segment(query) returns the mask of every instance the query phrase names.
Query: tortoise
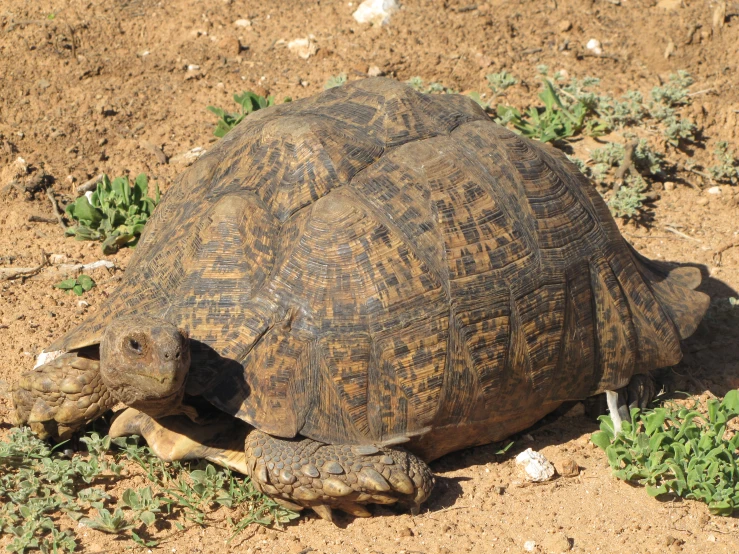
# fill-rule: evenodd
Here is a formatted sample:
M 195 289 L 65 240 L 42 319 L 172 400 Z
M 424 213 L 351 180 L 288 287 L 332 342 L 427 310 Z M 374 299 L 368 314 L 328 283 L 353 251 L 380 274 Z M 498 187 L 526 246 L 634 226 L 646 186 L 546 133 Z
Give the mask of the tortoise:
M 701 283 L 698 269 L 649 261 L 626 244 L 599 193 L 566 157 L 552 147 L 528 140 L 497 124 L 471 99 L 458 95 L 425 95 L 388 78 L 363 80 L 252 114 L 178 178 L 150 219 L 119 287 L 94 314 L 46 348 L 46 362 L 22 376 L 13 393 L 17 422 L 30 425 L 40 436 L 64 438 L 120 402 L 128 407 L 112 422 L 111 435 L 140 434 L 164 460 L 206 458 L 247 474 L 261 491 L 296 509 L 309 507 L 330 520 L 333 507 L 358 516 L 369 515 L 365 504 L 399 504 L 415 509 L 430 495 L 434 480 L 428 462 L 455 450 L 502 440 L 528 427 L 563 404 L 606 392 L 614 418 L 628 402 L 644 402 L 646 386 L 632 387 L 631 397 L 617 394 L 653 370 L 681 360 L 680 340 L 694 332 L 708 305 L 708 296 L 694 290 Z

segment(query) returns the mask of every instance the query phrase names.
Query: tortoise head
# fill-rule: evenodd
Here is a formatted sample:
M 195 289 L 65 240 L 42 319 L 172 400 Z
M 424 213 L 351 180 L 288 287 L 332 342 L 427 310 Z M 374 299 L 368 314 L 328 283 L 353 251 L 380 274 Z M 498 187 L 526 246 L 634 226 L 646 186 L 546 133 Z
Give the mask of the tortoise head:
M 103 382 L 118 400 L 153 417 L 158 417 L 177 412 L 185 390 L 185 383 L 190 364 L 190 349 L 187 335 L 169 322 L 149 316 L 136 315 L 116 318 L 106 328 L 100 344 L 100 369 Z

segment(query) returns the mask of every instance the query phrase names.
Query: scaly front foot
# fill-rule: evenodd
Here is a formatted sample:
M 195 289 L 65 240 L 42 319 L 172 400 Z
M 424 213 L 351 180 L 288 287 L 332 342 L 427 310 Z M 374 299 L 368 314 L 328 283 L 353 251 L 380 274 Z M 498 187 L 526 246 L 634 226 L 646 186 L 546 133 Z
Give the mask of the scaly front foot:
M 66 439 L 89 422 L 99 417 L 114 405 L 115 401 L 103 383 L 99 372 L 99 361 L 78 356 L 77 353 L 66 353 L 22 375 L 12 390 L 13 404 L 16 416 L 16 424 L 29 426 L 41 438 Z
M 416 510 L 430 494 L 434 484 L 434 477 L 429 467 L 417 457 L 403 449 L 378 447 L 371 445 L 330 445 L 304 438 L 292 440 L 276 438 L 254 429 L 246 438 L 246 459 L 250 477 L 259 489 L 277 500 L 311 508 L 324 519 L 332 520 L 332 507 L 356 516 L 364 517 L 370 515 L 363 505 L 372 503 L 383 504 L 399 503 Z

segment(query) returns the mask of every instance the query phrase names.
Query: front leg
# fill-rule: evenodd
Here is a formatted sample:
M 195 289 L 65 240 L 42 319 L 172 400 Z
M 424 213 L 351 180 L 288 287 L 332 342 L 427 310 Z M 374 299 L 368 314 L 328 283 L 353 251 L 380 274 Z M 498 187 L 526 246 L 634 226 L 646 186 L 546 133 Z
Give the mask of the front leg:
M 403 449 L 362 445 L 331 445 L 300 437 L 295 439 L 282 439 L 254 430 L 246 438 L 246 462 L 249 476 L 259 489 L 273 498 L 311 508 L 323 518 L 330 521 L 332 517 L 331 509 L 336 508 L 357 516 L 371 515 L 362 505 L 373 503 L 380 504 L 400 503 L 415 511 L 430 494 L 434 484 L 434 477 L 429 467 L 419 458 Z
M 75 432 L 110 409 L 116 402 L 102 381 L 99 360 L 84 357 L 76 353 L 66 353 L 22 375 L 18 382 L 14 385 L 12 393 L 13 406 L 17 425 L 27 425 L 41 438 L 67 439 Z

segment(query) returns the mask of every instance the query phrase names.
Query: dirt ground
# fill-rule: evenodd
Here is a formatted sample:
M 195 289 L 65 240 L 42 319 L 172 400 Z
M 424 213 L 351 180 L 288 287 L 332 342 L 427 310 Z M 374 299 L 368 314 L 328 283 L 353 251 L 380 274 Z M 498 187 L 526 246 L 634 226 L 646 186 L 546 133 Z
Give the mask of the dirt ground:
M 9 382 L 32 367 L 36 353 L 99 306 L 125 270 L 131 251 L 103 257 L 98 243 L 82 243 L 64 237 L 43 187 L 47 184 L 60 205 L 74 198 L 74 187 L 103 171 L 111 175 L 147 173 L 165 190 L 185 165 L 177 155 L 213 144 L 214 117 L 204 109 L 210 104 L 233 109 L 231 95 L 245 89 L 298 99 L 320 91 L 329 77 L 345 71 L 352 81 L 371 70 L 405 81 L 414 75 L 464 91 L 486 91 L 485 74 L 506 69 L 524 81 L 505 100 L 523 107 L 537 94 L 536 65 L 543 64 L 577 77 L 600 76 L 603 92 L 648 91 L 679 68 L 693 74 L 691 117 L 702 129 L 703 141 L 688 152 L 698 168 L 708 166 L 715 142 L 722 139 L 739 151 L 739 4 L 704 0 L 479 0 L 405 0 L 387 27 L 360 25 L 351 18 L 358 2 L 322 0 L 269 2 L 172 0 L 48 1 L 4 0 L 0 8 L 0 261 L 0 267 L 35 267 L 49 254 L 56 265 L 28 278 L 0 281 L 0 414 L 4 436 L 10 422 Z M 739 519 L 711 517 L 705 505 L 686 501 L 661 502 L 611 476 L 605 456 L 588 441 L 596 426 L 576 408 L 515 438 L 514 454 L 528 447 L 541 451 L 560 468 L 570 458 L 581 468 L 580 475 L 538 485 L 522 486 L 511 456 L 497 462 L 495 445 L 453 453 L 431 465 L 439 477 L 436 492 L 418 517 L 379 507 L 369 520 L 339 516 L 335 526 L 308 514 L 280 531 L 253 527 L 229 545 L 226 527 L 193 528 L 174 534 L 152 550 L 159 552 L 391 553 L 524 552 L 526 541 L 535 541 L 535 552 L 739 552 Z M 671 387 L 709 397 L 739 386 L 739 318 L 728 309 L 728 297 L 739 295 L 739 243 L 739 189 L 723 185 L 717 194 L 706 193 L 710 184 L 696 172 L 678 171 L 672 187 L 660 185 L 651 226 L 623 225 L 625 235 L 643 254 L 656 259 L 700 264 L 706 278 L 701 289 L 713 296 L 713 308 L 695 336 L 684 342 L 685 360 L 665 373 Z M 118 268 L 88 271 L 100 285 L 80 299 L 52 287 L 66 271 L 58 263 L 87 263 L 107 258 Z M 76 529 L 83 552 L 116 552 L 145 549 L 89 529 Z M 285 47 L 288 41 L 310 36 L 319 50 L 306 61 Z M 593 37 L 601 41 L 604 56 L 592 56 L 584 45 Z M 29 168 L 26 175 L 15 162 L 20 156 Z M 33 190 L 26 192 L 9 184 L 14 180 Z M 576 152 L 589 146 L 584 141 L 572 144 Z M 31 215 L 46 218 L 48 222 L 30 222 Z

